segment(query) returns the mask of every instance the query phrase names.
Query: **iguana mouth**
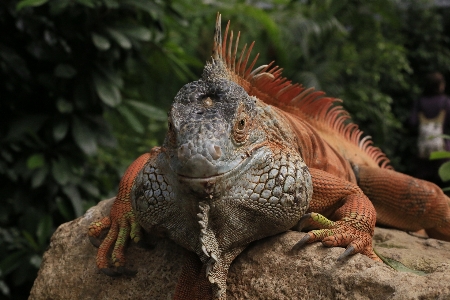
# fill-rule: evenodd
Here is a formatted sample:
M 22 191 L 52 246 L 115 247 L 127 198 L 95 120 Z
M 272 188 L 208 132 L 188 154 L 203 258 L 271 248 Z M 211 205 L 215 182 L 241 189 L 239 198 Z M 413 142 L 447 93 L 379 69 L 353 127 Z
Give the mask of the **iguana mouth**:
M 256 157 L 255 152 L 269 143 L 263 142 L 254 145 L 249 149 L 242 154 L 241 159 L 234 167 L 224 172 L 209 176 L 201 177 L 191 177 L 183 174 L 177 173 L 178 177 L 180 181 L 187 184 L 192 188 L 208 194 L 214 193 L 213 192 L 214 187 L 218 181 L 221 181 L 225 178 L 232 176 L 237 172 L 244 168 L 248 165 L 250 161 Z

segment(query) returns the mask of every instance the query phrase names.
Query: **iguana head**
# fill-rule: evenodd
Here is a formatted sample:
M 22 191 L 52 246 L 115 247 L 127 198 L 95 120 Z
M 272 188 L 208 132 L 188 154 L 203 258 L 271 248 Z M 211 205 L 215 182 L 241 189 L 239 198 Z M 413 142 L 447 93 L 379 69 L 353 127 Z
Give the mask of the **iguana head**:
M 225 175 L 230 174 L 245 166 L 251 156 L 261 145 L 266 138 L 264 133 L 258 125 L 256 105 L 257 97 L 249 96 L 242 86 L 233 81 L 223 61 L 213 51 L 213 59 L 206 65 L 201 79 L 185 85 L 178 93 L 175 98 L 169 114 L 168 127 L 169 128 L 164 145 L 165 152 L 170 157 L 169 162 L 171 168 L 182 180 L 194 183 L 193 188 L 201 192 L 203 187 L 208 194 L 208 187 L 214 184 L 214 180 Z M 220 29 L 216 35 L 216 40 L 220 40 Z
M 169 130 L 165 143 L 165 147 L 170 153 L 172 169 L 182 176 L 193 178 L 206 178 L 226 173 L 233 169 L 243 162 L 247 156 L 246 152 L 247 146 L 256 143 L 261 134 L 254 126 L 252 121 L 256 114 L 255 105 L 255 99 L 249 96 L 239 85 L 222 78 L 213 81 L 201 80 L 190 83 L 182 88 L 176 97 L 169 115 Z

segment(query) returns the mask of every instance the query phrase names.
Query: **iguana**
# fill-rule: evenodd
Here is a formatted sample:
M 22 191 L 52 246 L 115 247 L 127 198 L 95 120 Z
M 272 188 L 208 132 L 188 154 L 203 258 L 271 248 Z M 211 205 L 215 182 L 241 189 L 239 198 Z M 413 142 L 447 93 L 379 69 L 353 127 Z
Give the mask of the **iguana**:
M 411 231 L 425 229 L 429 236 L 450 241 L 450 200 L 436 185 L 394 171 L 382 151 L 371 144 L 370 137 L 362 138 L 362 131 L 349 120 L 349 115 L 335 99 L 324 96 L 323 92 L 305 88 L 282 77 L 280 69 L 272 63 L 254 68 L 257 57 L 247 67 L 253 43 L 237 57 L 239 32 L 235 41 L 232 30 L 228 39 L 229 21 L 222 40 L 220 13 L 218 13 L 211 61 L 206 64 L 201 78 L 184 86 L 176 95 L 168 116 L 168 131 L 162 147 L 156 147 L 133 162 L 120 182 L 119 191 L 109 216 L 89 226 L 89 236 L 94 242 L 103 230 L 110 230 L 98 249 L 97 266 L 108 275 L 126 273 L 124 250 L 127 239 L 138 241 L 142 238 L 141 227 L 147 232 L 170 238 L 178 244 L 195 254 L 187 259 L 175 292 L 174 299 L 225 299 L 227 272 L 232 261 L 253 241 L 292 229 L 312 229 L 294 247 L 293 252 L 305 244 L 320 241 L 327 247 L 347 247 L 338 260 L 358 252 L 379 261 L 371 246 L 375 223 Z

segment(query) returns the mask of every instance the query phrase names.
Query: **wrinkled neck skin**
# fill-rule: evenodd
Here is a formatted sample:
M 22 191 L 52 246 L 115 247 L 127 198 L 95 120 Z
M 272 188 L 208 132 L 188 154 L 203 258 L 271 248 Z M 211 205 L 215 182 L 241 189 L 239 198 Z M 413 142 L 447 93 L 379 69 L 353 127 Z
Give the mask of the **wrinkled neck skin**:
M 225 299 L 227 271 L 232 261 L 250 242 L 285 231 L 293 227 L 306 211 L 312 196 L 312 187 L 310 174 L 296 147 L 296 138 L 287 121 L 271 107 L 248 95 L 239 87 L 229 82 L 218 81 L 213 83 L 200 80 L 193 85 L 183 88 L 176 98 L 169 116 L 169 130 L 165 143 L 158 153 L 142 170 L 136 179 L 132 194 L 132 203 L 139 222 L 147 232 L 166 236 L 185 248 L 196 253 L 206 268 L 206 276 L 212 285 L 214 298 Z

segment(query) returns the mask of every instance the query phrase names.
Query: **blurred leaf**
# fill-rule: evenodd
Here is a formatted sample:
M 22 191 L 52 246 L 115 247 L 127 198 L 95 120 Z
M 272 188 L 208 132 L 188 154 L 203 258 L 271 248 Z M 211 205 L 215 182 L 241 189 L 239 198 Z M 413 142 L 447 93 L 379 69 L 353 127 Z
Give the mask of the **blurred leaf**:
M 25 239 L 28 243 L 28 244 L 33 250 L 38 251 L 39 251 L 39 246 L 36 242 L 32 235 L 27 231 L 23 230 L 25 231 L 22 231 L 22 234 Z
M 435 151 L 430 154 L 430 158 L 431 160 L 438 159 L 450 158 L 450 152 L 448 151 Z
M 38 244 L 42 246 L 46 244 L 47 239 L 51 236 L 53 223 L 52 219 L 50 215 L 46 215 L 42 217 L 37 226 L 37 230 L 36 233 L 38 240 Z
M 108 28 L 106 29 L 109 34 L 122 48 L 126 49 L 130 49 L 132 45 L 131 44 L 130 40 L 123 34 L 117 30 L 116 29 Z
M 27 159 L 27 165 L 28 169 L 32 170 L 43 166 L 45 162 L 44 156 L 42 154 L 38 153 L 39 154 L 34 154 Z
M 93 196 L 98 197 L 100 194 L 99 188 L 93 184 L 89 182 L 85 181 L 80 185 L 81 189 L 82 189 L 88 193 L 88 194 Z
M 25 250 L 19 250 L 3 258 L 0 262 L 0 269 L 2 277 L 5 276 L 15 269 L 22 261 L 27 254 Z
M 68 64 L 58 64 L 55 69 L 54 71 L 54 75 L 57 77 L 66 78 L 71 78 L 77 74 L 77 72 L 75 68 Z
M 146 11 L 152 15 L 152 17 L 156 18 L 158 14 L 162 13 L 161 9 L 162 8 L 152 1 L 142 0 L 122 0 L 121 2 L 122 4 L 126 4 L 136 8 L 142 9 Z
M 91 35 L 94 45 L 100 50 L 104 51 L 109 49 L 111 45 L 108 39 L 101 35 L 96 33 L 92 33 Z
M 42 126 L 44 122 L 47 118 L 47 116 L 42 116 L 37 114 L 35 115 L 28 115 L 18 118 L 10 124 L 8 133 L 5 140 L 13 139 L 17 139 L 21 138 L 26 133 L 32 133 L 38 131 Z
M 73 104 L 65 99 L 63 98 L 58 98 L 57 102 L 56 103 L 57 108 L 59 112 L 64 114 L 65 113 L 71 113 L 73 110 Z
M 94 1 L 90 0 L 75 0 L 79 3 L 90 8 L 94 8 L 95 6 L 95 5 Z
M 49 4 L 50 8 L 50 12 L 52 15 L 56 15 L 62 13 L 72 1 L 73 0 L 60 0 L 56 1 L 50 1 Z
M 27 64 L 25 60 L 21 57 L 12 49 L 3 45 L 0 45 L 0 58 L 2 58 L 3 62 L 9 67 L 8 69 L 15 73 L 27 81 L 30 77 L 30 71 L 27 67 Z
M 40 269 L 39 268 L 42 262 L 42 257 L 36 254 L 34 255 L 32 255 L 29 260 L 31 265 L 35 267 L 36 269 Z
M 114 107 L 118 105 L 121 101 L 121 95 L 119 89 L 109 81 L 108 81 L 104 78 L 103 78 L 98 74 L 94 74 L 94 82 L 97 93 L 97 94 L 102 101 L 109 106 Z
M 133 129 L 134 130 L 139 133 L 143 133 L 144 132 L 144 128 L 137 118 L 136 117 L 127 107 L 122 105 L 123 106 L 121 106 L 117 108 L 119 113 L 126 119 L 128 123 Z
M 31 187 L 34 189 L 41 186 L 44 182 L 48 174 L 48 168 L 45 164 L 44 166 L 36 170 L 33 174 L 31 180 Z
M 84 153 L 88 155 L 94 155 L 97 151 L 97 143 L 95 135 L 85 121 L 80 119 L 74 116 L 72 124 L 72 132 L 74 139 L 76 143 L 81 149 Z
M 48 2 L 48 0 L 22 0 L 17 4 L 16 9 L 19 10 L 25 7 L 33 7 L 40 6 Z
M 129 36 L 142 41 L 150 41 L 151 37 L 151 31 L 148 29 L 142 26 L 130 26 L 126 27 L 122 27 L 118 28 L 119 31 Z
M 151 105 L 141 102 L 132 100 L 128 100 L 127 103 L 134 107 L 136 111 L 149 118 L 161 121 L 166 121 L 167 119 L 167 113 L 160 109 Z
M 119 88 L 122 88 L 124 83 L 122 78 L 119 73 L 111 68 L 109 68 L 105 66 L 100 65 L 96 65 L 96 68 L 99 72 L 100 70 L 101 75 L 111 82 L 111 84 L 113 84 Z
M 81 198 L 78 190 L 74 185 L 70 184 L 63 187 L 62 189 L 65 195 L 68 197 L 72 204 L 76 217 L 82 216 L 83 212 L 82 200 Z
M 2 294 L 8 297 L 10 296 L 10 290 L 6 283 L 2 280 L 0 280 L 0 290 Z M 1 268 L 0 271 L 0 276 L 2 275 L 1 272 Z
M 119 8 L 120 6 L 118 1 L 116 0 L 103 0 L 104 4 L 109 8 Z
M 450 161 L 446 161 L 448 162 L 443 163 L 439 168 L 438 172 L 441 179 L 441 180 L 445 182 L 450 180 Z
M 55 141 L 58 142 L 62 140 L 67 134 L 69 126 L 68 120 L 64 119 L 63 119 L 56 122 L 55 123 L 53 129 L 53 136 Z
M 66 220 L 70 220 L 74 218 L 73 217 L 70 211 L 70 208 L 69 208 L 61 197 L 57 197 L 56 200 L 56 204 L 58 208 L 58 210 L 61 214 Z
M 62 157 L 58 157 L 60 158 L 51 161 L 52 173 L 53 177 L 57 183 L 58 182 L 60 185 L 64 185 L 69 182 L 71 170 L 69 165 L 68 164 L 66 159 Z

